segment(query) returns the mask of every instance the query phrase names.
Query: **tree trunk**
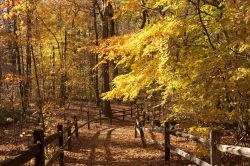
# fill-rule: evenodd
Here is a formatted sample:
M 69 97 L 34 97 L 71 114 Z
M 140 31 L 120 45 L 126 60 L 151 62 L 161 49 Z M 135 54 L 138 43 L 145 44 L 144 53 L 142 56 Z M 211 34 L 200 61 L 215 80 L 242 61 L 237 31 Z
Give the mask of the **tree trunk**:
M 44 133 L 46 129 L 45 127 L 45 123 L 43 113 L 43 101 L 41 95 L 40 85 L 38 76 L 37 67 L 36 61 L 34 53 L 33 47 L 31 47 L 32 56 L 34 68 L 35 74 L 36 83 L 37 87 L 37 96 L 38 100 L 37 101 L 37 105 L 39 109 L 39 112 L 40 118 L 42 122 L 42 126 Z
M 56 89 L 55 85 L 56 87 L 55 82 L 55 48 L 53 45 L 52 52 L 51 61 L 52 67 L 51 72 L 52 70 L 51 76 L 52 90 L 52 95 L 55 99 L 56 97 Z
M 7 20 L 6 24 L 7 26 L 6 25 L 7 29 L 7 32 L 10 38 L 9 37 L 8 44 L 9 56 L 10 62 L 12 66 L 11 67 L 11 72 L 14 74 L 16 74 L 16 47 L 17 41 L 16 43 L 15 37 L 14 39 L 17 30 L 16 29 L 16 16 L 14 16 L 13 19 Z M 14 6 L 14 2 L 13 0 L 11 1 L 7 1 L 8 7 L 6 9 L 6 13 L 7 11 L 8 15 Z
M 2 69 L 2 60 L 0 56 L 0 102 L 2 99 L 2 80 L 3 79 L 2 76 L 3 78 L 2 74 L 3 76 Z
M 66 93 L 66 84 L 65 86 L 66 78 L 66 63 L 67 47 L 67 31 L 65 31 L 64 46 L 64 52 L 61 56 L 61 68 L 62 72 L 61 73 L 60 88 L 60 101 L 61 99 L 60 103 L 61 105 L 65 105 Z
M 45 76 L 44 72 L 45 74 L 45 70 L 44 66 L 45 68 L 44 61 L 44 56 L 42 52 L 42 47 L 40 43 L 39 47 L 39 51 L 41 62 L 41 71 L 40 72 L 42 76 L 42 88 L 41 86 L 42 91 L 41 89 L 42 94 L 42 98 L 45 99 Z
M 24 88 L 24 108 L 26 111 L 29 106 L 30 97 L 31 89 L 31 39 L 32 35 L 31 28 L 31 12 L 27 5 L 26 6 L 26 22 L 27 26 L 26 37 L 26 80 Z
M 14 54 L 12 58 L 13 58 L 12 61 L 13 68 L 15 73 L 18 72 L 16 73 L 20 76 L 19 77 L 23 76 L 22 67 L 21 61 L 21 57 L 18 42 L 18 37 L 17 33 L 18 29 L 17 18 L 18 20 L 17 16 L 14 16 L 14 20 L 13 25 L 14 31 L 13 31 L 15 39 L 14 37 L 14 39 L 13 48 L 14 46 L 13 54 Z M 20 120 L 21 118 L 20 127 L 20 132 L 22 132 L 23 124 L 24 115 L 26 111 L 27 107 L 25 107 L 24 95 L 25 93 L 24 85 L 24 81 L 22 80 L 20 80 L 19 84 L 19 88 L 21 103 L 22 108 L 21 115 Z M 15 5 L 14 0 L 12 1 L 13 5 L 14 7 Z
M 111 38 L 113 36 L 115 36 L 115 23 L 112 17 L 113 17 L 113 8 L 110 13 L 110 16 L 108 17 L 111 17 L 110 24 L 110 34 Z M 119 72 L 118 74 L 118 69 L 115 62 L 114 61 L 113 59 L 111 62 L 112 70 L 113 68 L 113 72 L 112 75 L 113 73 L 112 77 L 113 79 L 118 76 Z
M 146 8 L 144 11 L 143 9 L 142 16 L 142 22 L 140 28 L 141 29 L 143 29 L 145 27 L 148 16 L 148 11 Z M 144 0 L 141 0 L 142 6 L 145 7 L 146 5 Z M 149 23 L 149 20 L 148 21 Z
M 113 9 L 111 4 L 109 2 L 109 5 L 105 8 L 103 18 L 102 16 L 103 32 L 102 38 L 104 39 L 107 39 L 109 36 L 109 19 L 111 10 Z M 110 91 L 109 78 L 109 62 L 110 61 L 106 60 L 106 64 L 105 62 L 102 66 L 102 72 L 103 86 L 103 90 L 102 88 L 103 93 Z M 111 106 L 110 105 L 110 101 L 104 100 L 103 99 L 102 106 L 103 112 L 105 116 L 110 117 L 112 116 Z
M 99 88 L 99 83 L 98 72 L 98 68 L 96 68 L 95 71 L 95 81 L 94 85 L 95 93 L 96 105 L 99 106 L 100 106 Z M 94 2 L 93 13 L 94 24 L 95 40 L 96 40 L 95 43 L 97 47 L 99 44 L 98 39 L 99 41 L 99 37 L 97 25 L 96 10 L 96 5 Z M 97 65 L 99 63 L 98 58 L 98 54 L 96 54 L 95 57 L 95 64 Z

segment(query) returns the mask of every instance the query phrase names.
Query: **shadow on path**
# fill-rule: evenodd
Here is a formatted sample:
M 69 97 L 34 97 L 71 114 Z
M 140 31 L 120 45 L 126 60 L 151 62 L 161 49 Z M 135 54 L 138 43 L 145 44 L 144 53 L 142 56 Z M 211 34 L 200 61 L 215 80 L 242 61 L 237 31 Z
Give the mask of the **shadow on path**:
M 92 138 L 92 145 L 90 153 L 88 160 L 88 166 L 92 166 L 95 162 L 96 154 L 96 149 L 99 141 L 98 140 L 98 139 L 100 135 L 101 131 L 104 131 L 108 129 L 109 128 L 105 128 L 105 129 L 100 130 L 96 132 L 94 136 Z
M 106 155 L 105 153 L 105 158 L 107 162 L 108 165 L 108 163 L 113 161 L 113 159 L 110 149 L 111 140 L 111 136 L 112 132 L 116 129 L 114 128 L 110 129 L 107 133 L 106 140 L 105 139 L 105 144 L 104 144 Z

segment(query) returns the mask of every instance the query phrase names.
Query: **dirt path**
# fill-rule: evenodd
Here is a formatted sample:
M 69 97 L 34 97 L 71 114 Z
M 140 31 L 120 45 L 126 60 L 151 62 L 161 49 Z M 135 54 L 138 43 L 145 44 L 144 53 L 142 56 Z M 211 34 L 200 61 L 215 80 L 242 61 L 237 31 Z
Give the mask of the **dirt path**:
M 108 120 L 104 120 L 102 126 L 98 123 L 91 123 L 91 128 L 89 131 L 86 126 L 80 129 L 79 136 L 79 140 L 73 137 L 72 144 L 72 151 L 65 151 L 65 165 L 85 165 L 89 166 L 93 165 L 108 166 L 124 165 L 129 166 L 160 165 L 164 165 L 164 154 L 160 146 L 147 144 L 147 149 L 143 148 L 141 143 L 140 138 L 134 138 L 134 124 L 135 120 L 128 115 L 123 122 L 122 117 L 113 120 L 113 125 L 110 125 Z M 92 118 L 99 113 L 97 106 L 84 103 L 83 109 L 81 113 L 80 102 L 72 102 L 65 112 L 60 111 L 56 112 L 56 116 L 50 119 L 50 129 L 56 129 L 56 124 L 65 122 L 64 119 L 71 120 L 74 115 L 78 116 L 79 123 L 83 124 L 87 119 L 86 113 L 88 109 Z M 11 133 L 12 130 L 9 126 L 6 130 L 5 134 L 1 134 L 3 138 L 0 144 L 0 159 L 4 160 L 8 157 L 21 153 L 17 150 L 17 146 L 8 141 L 11 136 L 6 132 Z M 182 162 L 180 158 L 173 155 L 171 157 L 171 163 L 166 163 L 166 165 L 189 165 L 184 161 Z M 122 105 L 112 105 L 112 108 L 116 110 L 123 110 L 129 107 Z M 18 146 L 22 147 L 22 150 L 27 148 L 27 142 L 25 136 L 22 141 Z M 163 137 L 152 133 L 147 135 L 148 136 L 155 139 Z M 30 125 L 23 131 L 29 130 L 33 130 L 36 126 Z M 32 141 L 31 137 L 28 142 Z M 51 108 L 51 110 L 55 110 L 55 108 Z
M 156 165 L 164 165 L 164 154 L 160 147 L 156 145 L 152 145 L 148 144 L 146 149 L 143 148 L 140 141 L 140 138 L 134 138 L 134 127 L 132 121 L 127 121 L 123 122 L 120 120 L 113 125 L 105 124 L 100 125 L 96 124 L 92 126 L 91 130 L 87 130 L 86 127 L 80 130 L 80 135 L 79 139 L 74 138 L 72 143 L 73 147 L 71 152 L 67 151 L 65 153 L 65 157 L 66 165 L 85 165 L 92 166 L 90 165 L 111 166 L 129 166 Z M 171 163 L 166 163 L 166 165 L 188 165 L 188 163 L 184 161 L 182 162 L 175 156 L 171 156 Z
M 72 151 L 65 151 L 65 165 L 72 166 L 82 165 L 91 166 L 147 166 L 159 166 L 163 165 L 180 166 L 194 165 L 187 161 L 171 153 L 171 162 L 164 162 L 164 153 L 161 146 L 151 144 L 147 144 L 147 148 L 143 148 L 140 139 L 134 137 L 134 124 L 135 120 L 128 115 L 123 122 L 122 117 L 113 120 L 113 125 L 110 125 L 108 120 L 104 120 L 102 124 L 96 123 L 91 123 L 91 128 L 89 131 L 86 126 L 80 129 L 79 134 L 79 138 L 77 139 L 73 136 L 72 145 Z M 64 124 L 68 120 L 72 120 L 73 115 L 77 115 L 80 125 L 87 121 L 87 118 L 86 114 L 89 109 L 91 120 L 99 112 L 97 107 L 93 105 L 84 104 L 82 111 L 80 111 L 80 102 L 73 102 L 65 112 L 60 111 L 56 112 L 56 116 L 50 119 L 50 128 L 55 129 L 58 123 Z M 0 160 L 3 160 L 10 156 L 13 156 L 20 153 L 20 150 L 26 149 L 29 144 L 25 143 L 33 141 L 30 135 L 29 141 L 25 140 L 27 138 L 23 137 L 22 141 L 18 144 L 13 143 L 12 138 L 16 138 L 12 135 L 15 134 L 14 129 L 10 127 L 4 127 L 0 128 Z M 188 152 L 197 152 L 197 147 L 193 142 L 187 141 L 184 139 L 171 136 L 171 144 L 180 148 Z M 224 165 L 246 165 L 244 164 L 237 164 L 242 162 L 240 157 L 230 155 L 223 158 Z M 146 131 L 145 136 L 156 140 L 163 141 L 163 135 L 155 133 L 147 133 Z M 123 110 L 127 107 L 123 105 L 112 105 L 112 108 L 116 110 Z M 26 127 L 24 131 L 33 130 L 37 126 L 26 124 Z M 208 157 L 204 159 L 208 162 Z
M 129 116 L 127 116 L 124 122 L 121 117 L 113 120 L 113 125 L 110 125 L 108 120 L 104 121 L 101 126 L 99 123 L 91 123 L 91 128 L 89 131 L 86 126 L 80 129 L 79 139 L 74 138 L 72 141 L 72 151 L 65 151 L 65 165 L 74 166 L 78 165 L 95 166 L 150 166 L 169 165 L 176 166 L 187 165 L 191 162 L 184 161 L 174 155 L 171 154 L 171 163 L 165 163 L 164 158 L 164 153 L 162 150 L 162 148 L 157 145 L 147 144 L 147 148 L 143 148 L 140 139 L 134 137 L 134 124 L 135 120 Z M 98 115 L 98 111 L 96 107 L 91 106 L 89 109 L 91 115 Z M 163 138 L 161 134 L 152 134 L 147 135 L 152 138 L 161 139 Z M 116 110 L 123 110 L 126 106 L 119 105 L 114 106 L 113 104 L 112 108 Z M 81 123 L 86 122 L 87 118 L 85 114 L 81 118 Z M 70 114 L 78 112 L 76 107 L 72 109 L 72 106 L 71 109 Z M 77 103 L 72 105 L 77 106 Z

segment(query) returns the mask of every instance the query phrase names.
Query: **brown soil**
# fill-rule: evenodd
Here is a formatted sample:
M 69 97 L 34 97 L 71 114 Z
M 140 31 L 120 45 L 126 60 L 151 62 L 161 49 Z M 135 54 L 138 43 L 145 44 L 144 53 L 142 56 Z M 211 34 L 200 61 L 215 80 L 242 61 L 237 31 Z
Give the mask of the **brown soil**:
M 118 122 L 114 125 L 104 124 L 101 127 L 99 124 L 95 124 L 91 127 L 91 131 L 84 128 L 80 130 L 80 135 L 79 139 L 74 139 L 73 144 L 72 151 L 65 151 L 66 159 L 66 165 L 101 165 L 112 166 L 119 165 L 124 166 L 159 165 L 164 165 L 164 154 L 161 147 L 154 145 L 148 143 L 147 148 L 143 148 L 139 138 L 134 138 L 134 126 L 128 121 L 123 122 Z M 187 165 L 187 161 L 181 161 L 173 155 L 172 157 L 171 165 Z

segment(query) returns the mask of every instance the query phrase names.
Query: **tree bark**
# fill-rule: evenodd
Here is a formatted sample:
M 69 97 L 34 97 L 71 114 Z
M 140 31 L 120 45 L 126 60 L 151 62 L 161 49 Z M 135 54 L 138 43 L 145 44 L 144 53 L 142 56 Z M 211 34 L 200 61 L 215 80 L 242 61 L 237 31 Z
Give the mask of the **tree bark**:
M 30 97 L 31 89 L 31 45 L 32 31 L 31 33 L 32 27 L 31 29 L 32 20 L 31 15 L 32 15 L 31 11 L 27 5 L 26 3 L 26 24 L 27 28 L 26 35 L 26 79 L 24 87 L 24 110 L 26 111 L 29 106 Z
M 114 13 L 113 12 L 113 7 L 111 6 L 112 7 L 109 14 L 110 20 L 110 34 L 111 38 L 113 36 L 115 36 L 115 22 L 113 18 L 112 18 Z M 111 64 L 113 71 L 112 75 L 113 73 L 112 77 L 113 79 L 118 76 L 119 72 L 118 74 L 118 69 L 115 62 L 114 61 L 114 60 L 111 61 Z
M 3 78 L 2 74 L 3 76 L 2 69 L 2 60 L 0 56 L 0 102 L 2 99 L 2 76 Z
M 13 48 L 14 48 L 13 53 L 14 54 L 12 58 L 12 63 L 14 71 L 13 72 L 18 74 L 20 78 L 22 76 L 23 76 L 22 66 L 21 61 L 21 57 L 18 42 L 18 37 L 17 33 L 18 29 L 18 23 L 17 25 L 18 19 L 18 17 L 16 16 L 14 16 L 13 29 L 14 29 L 13 33 L 14 37 Z M 24 99 L 25 91 L 24 87 L 25 85 L 23 80 L 21 79 L 19 83 L 19 91 L 20 95 L 21 103 L 22 108 L 21 115 L 20 131 L 22 132 L 23 125 L 23 121 L 25 113 L 27 109 L 27 106 L 26 108 Z M 12 3 L 13 6 L 15 6 L 15 1 L 13 0 Z
M 52 95 L 55 99 L 56 97 L 56 92 L 55 77 L 55 48 L 53 45 L 52 50 L 51 61 L 52 67 L 51 71 L 52 71 L 51 75 L 52 89 Z
M 65 86 L 66 80 L 66 75 L 67 77 L 66 70 L 66 63 L 67 47 L 67 31 L 65 31 L 64 46 L 64 52 L 61 57 L 61 70 L 64 70 L 61 73 L 60 88 L 60 101 L 61 99 L 60 103 L 61 105 L 65 105 L 66 93 L 66 84 Z
M 142 23 L 140 27 L 140 29 L 143 29 L 145 27 L 148 15 L 148 11 L 146 8 L 144 11 L 143 9 L 142 16 Z M 141 0 L 142 5 L 145 7 L 145 3 L 144 0 Z
M 99 106 L 100 106 L 100 102 L 99 89 L 99 83 L 98 72 L 98 68 L 96 68 L 95 71 L 95 84 L 94 82 L 95 95 L 96 105 Z M 93 3 L 93 18 L 94 24 L 95 40 L 95 45 L 98 46 L 99 44 L 98 39 L 99 41 L 99 37 L 97 24 L 96 9 L 96 5 L 97 4 Z M 98 58 L 98 54 L 95 54 L 95 64 L 97 65 L 99 62 Z
M 39 46 L 39 51 L 41 63 L 41 71 L 40 72 L 42 76 L 42 84 L 41 88 L 42 98 L 45 99 L 45 73 L 44 75 L 45 71 L 45 70 L 44 66 L 45 68 L 44 62 L 44 56 L 42 52 L 42 47 L 41 42 Z
M 103 39 L 107 39 L 109 36 L 109 19 L 111 10 L 113 9 L 111 4 L 109 3 L 107 7 L 105 7 L 103 17 L 102 16 L 103 32 L 102 37 Z M 109 78 L 109 60 L 106 60 L 106 64 L 105 62 L 102 66 L 102 74 L 103 86 L 103 90 L 102 88 L 103 93 L 110 91 Z M 111 106 L 110 105 L 110 101 L 106 100 L 103 100 L 102 105 L 103 112 L 105 116 L 110 117 L 112 116 Z M 107 1 L 104 1 L 104 5 L 106 2 Z M 104 57 L 105 59 L 105 56 Z
M 39 109 L 39 112 L 40 118 L 42 122 L 42 126 L 44 133 L 45 131 L 45 123 L 43 113 L 43 101 L 41 95 L 40 85 L 38 76 L 37 67 L 36 61 L 34 53 L 33 47 L 31 47 L 32 56 L 34 68 L 35 74 L 36 83 L 37 87 L 37 95 L 38 99 L 37 101 L 37 105 Z

